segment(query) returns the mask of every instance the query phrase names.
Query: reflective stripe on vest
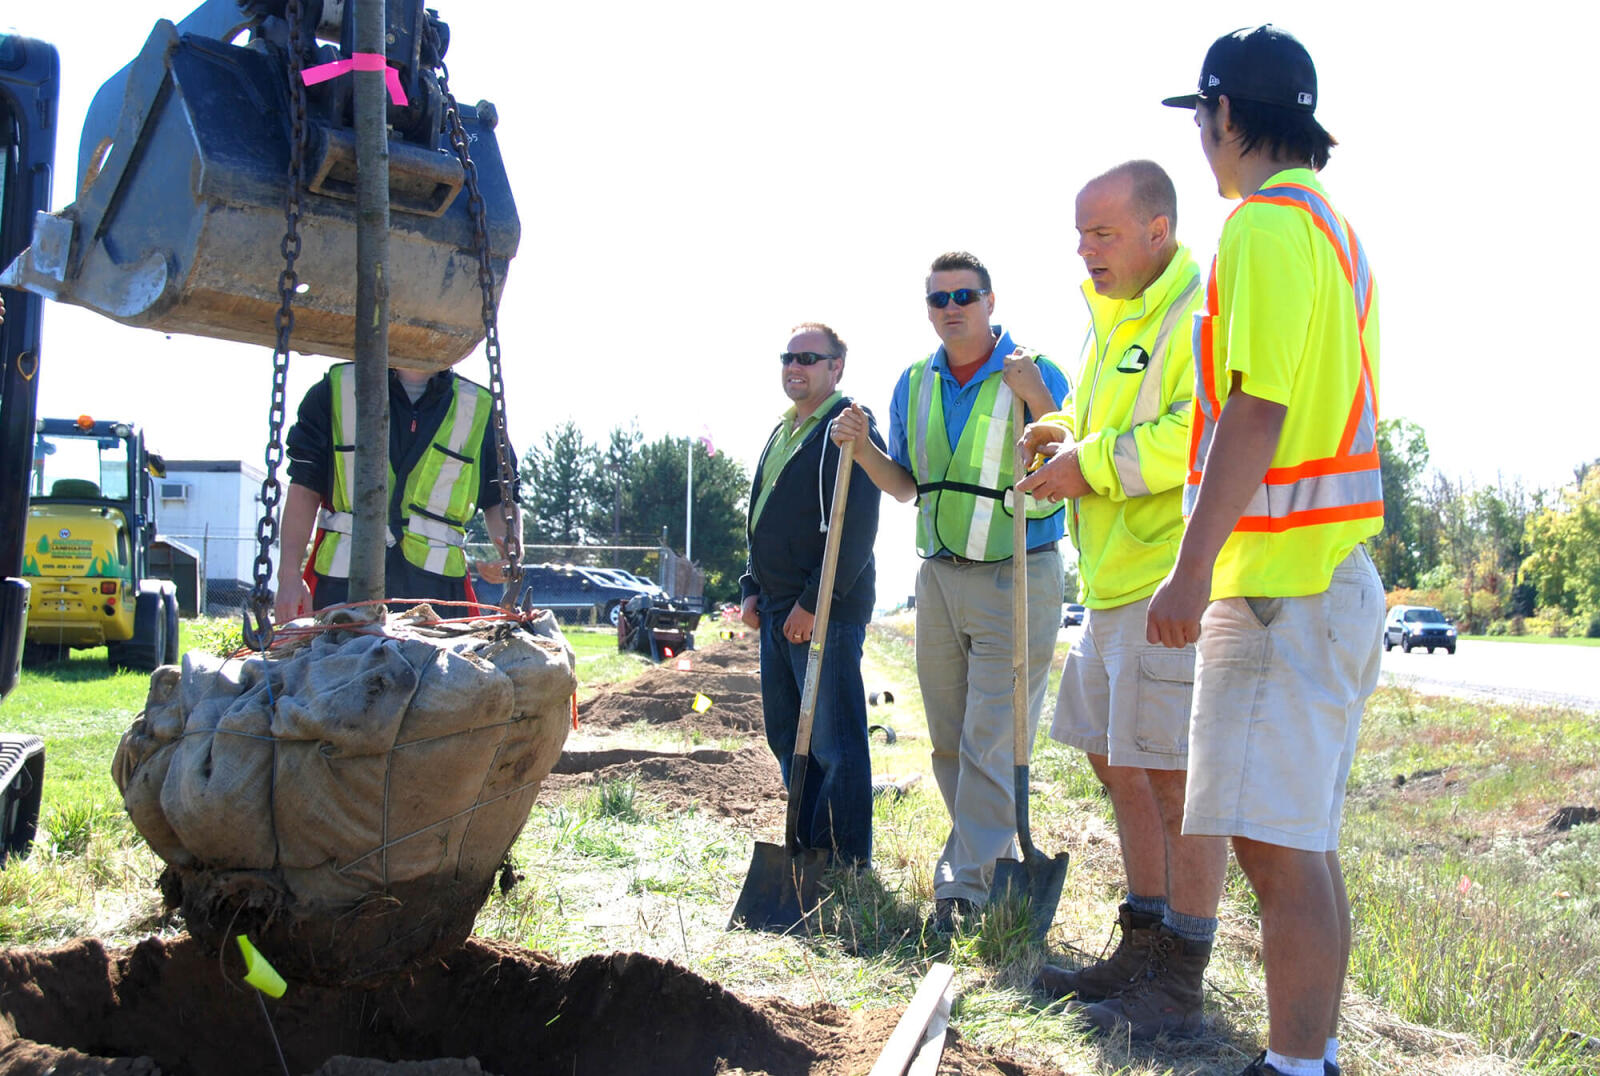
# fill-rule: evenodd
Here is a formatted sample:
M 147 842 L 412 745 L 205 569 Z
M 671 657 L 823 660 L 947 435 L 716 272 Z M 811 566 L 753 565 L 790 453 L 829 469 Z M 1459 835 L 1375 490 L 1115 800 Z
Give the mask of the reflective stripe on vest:
M 906 423 L 918 492 L 917 545 L 920 554 L 928 558 L 946 550 L 971 560 L 1000 561 L 1012 556 L 1012 537 L 1009 522 L 1015 433 L 1011 427 L 1012 391 L 997 374 L 988 376 L 980 388 L 978 399 L 952 453 L 945 424 L 939 373 L 933 369 L 931 357 L 916 364 L 911 371 L 908 397 L 910 408 Z M 1063 509 L 1058 505 L 1042 504 L 1026 495 L 1024 505 L 1028 518 L 1045 518 Z M 1006 521 L 996 526 L 997 515 Z
M 393 526 L 386 528 L 386 546 L 399 544 L 408 563 L 436 575 L 459 577 L 465 574 L 466 525 L 475 510 L 479 479 L 477 454 L 491 413 L 487 390 L 458 378 L 453 380 L 453 397 L 445 417 L 407 479 L 399 503 L 402 511 L 398 539 Z M 352 500 L 355 418 L 353 367 L 345 363 L 330 370 L 333 404 L 332 425 L 335 435 L 333 507 L 319 513 L 319 525 L 326 532 L 318 548 L 315 570 L 325 576 L 342 578 L 349 576 L 350 544 L 347 536 L 353 532 Z M 388 470 L 391 492 L 396 480 L 391 462 Z
M 1301 527 L 1383 516 L 1381 473 L 1376 443 L 1377 407 L 1364 334 L 1373 291 L 1368 263 L 1354 233 L 1319 192 L 1299 184 L 1282 184 L 1262 189 L 1245 201 L 1302 209 L 1332 245 L 1354 298 L 1362 370 L 1335 454 L 1285 467 L 1269 468 L 1235 527 L 1235 531 L 1279 533 Z M 1196 317 L 1194 346 L 1197 412 L 1191 434 L 1190 471 L 1184 493 L 1184 512 L 1191 515 L 1222 404 L 1217 391 L 1214 363 L 1214 322 L 1220 307 L 1214 258 L 1207 294 L 1207 317 Z
M 1137 427 L 1154 421 L 1160 417 L 1160 404 L 1164 381 L 1164 367 L 1170 337 L 1201 283 L 1197 274 L 1169 306 L 1161 322 L 1144 371 L 1127 431 L 1117 436 L 1113 446 L 1113 463 L 1127 497 L 1147 496 L 1151 492 L 1144 480 L 1135 431 Z M 1191 406 L 1189 400 L 1175 402 L 1170 409 L 1175 413 Z

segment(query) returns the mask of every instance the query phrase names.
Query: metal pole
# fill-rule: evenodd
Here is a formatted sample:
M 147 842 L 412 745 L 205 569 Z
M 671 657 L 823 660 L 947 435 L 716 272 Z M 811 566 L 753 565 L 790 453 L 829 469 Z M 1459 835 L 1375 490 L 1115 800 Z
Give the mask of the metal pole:
M 357 432 L 355 450 L 354 517 L 348 597 L 353 602 L 385 597 L 385 538 L 388 524 L 389 404 L 387 333 L 388 310 L 389 157 L 387 127 L 387 92 L 383 70 L 353 72 L 357 171 L 357 266 L 355 359 Z M 386 51 L 386 0 L 355 0 L 354 48 L 357 53 L 384 55 Z
M 692 498 L 693 476 L 693 450 L 694 438 L 688 438 L 686 455 L 687 461 L 686 466 L 687 478 L 685 560 L 692 560 Z

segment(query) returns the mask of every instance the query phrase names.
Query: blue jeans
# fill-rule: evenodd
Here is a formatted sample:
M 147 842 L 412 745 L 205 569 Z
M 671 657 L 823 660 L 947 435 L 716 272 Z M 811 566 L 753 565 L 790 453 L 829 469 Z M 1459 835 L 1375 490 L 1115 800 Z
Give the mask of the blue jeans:
M 803 847 L 831 850 L 840 862 L 869 863 L 871 850 L 872 796 L 865 692 L 860 668 L 865 632 L 865 625 L 833 622 L 828 626 L 796 836 Z M 760 665 L 766 738 L 780 765 L 786 788 L 790 787 L 801 700 L 810 646 L 788 642 L 781 631 L 794 602 L 770 606 L 761 602 Z

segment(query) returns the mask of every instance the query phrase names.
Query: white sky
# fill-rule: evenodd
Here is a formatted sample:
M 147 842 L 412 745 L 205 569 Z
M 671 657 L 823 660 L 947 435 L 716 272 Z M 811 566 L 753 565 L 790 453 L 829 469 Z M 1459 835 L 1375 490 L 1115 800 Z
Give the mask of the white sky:
M 1582 215 L 1589 178 L 1577 165 L 1588 140 L 1596 10 L 1592 5 L 1143 3 L 1089 5 L 1061 3 L 519 3 L 437 0 L 453 36 L 448 60 L 458 97 L 497 103 L 500 139 L 522 220 L 522 245 L 507 282 L 501 320 L 513 441 L 520 450 L 570 415 L 594 441 L 635 416 L 647 437 L 712 430 L 717 446 L 751 465 L 784 401 L 776 358 L 794 322 L 817 318 L 835 326 L 851 346 L 844 387 L 886 417 L 896 375 L 937 344 L 920 298 L 927 262 L 944 249 L 969 248 L 992 269 L 1000 323 L 1071 370 L 1085 325 L 1071 203 L 1085 180 L 1128 157 L 1153 157 L 1171 172 L 1179 190 L 1179 235 L 1207 265 L 1228 204 L 1217 196 L 1189 113 L 1160 107 L 1160 97 L 1191 90 L 1209 42 L 1233 28 L 1272 20 L 1301 37 L 1319 66 L 1319 118 L 1343 142 L 1322 178 L 1368 248 L 1382 297 L 1382 413 L 1424 425 L 1436 466 L 1453 475 L 1521 477 L 1533 487 L 1568 482 L 1573 464 L 1600 455 L 1592 416 L 1600 378 L 1578 293 L 1592 244 Z M 40 413 L 136 418 L 166 456 L 261 460 L 271 359 L 267 350 L 125 328 L 74 307 L 47 308 Z M 3 19 L 60 49 L 63 78 L 55 208 L 70 202 L 81 116 L 98 85 L 137 54 L 156 16 L 181 18 L 189 8 L 120 0 L 13 4 Z M 910 592 L 914 570 L 910 508 L 886 502 L 879 544 L 881 604 Z M 295 357 L 291 401 L 324 371 L 328 359 Z M 481 351 L 458 369 L 484 381 Z

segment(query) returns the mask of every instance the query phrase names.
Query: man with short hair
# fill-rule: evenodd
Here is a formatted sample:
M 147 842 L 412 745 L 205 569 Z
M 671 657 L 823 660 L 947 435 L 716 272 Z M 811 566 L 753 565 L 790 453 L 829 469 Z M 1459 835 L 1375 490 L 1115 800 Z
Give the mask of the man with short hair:
M 1067 527 L 1078 552 L 1086 620 L 1066 659 L 1051 736 L 1086 752 L 1112 803 L 1129 887 L 1118 916 L 1122 936 L 1110 957 L 1075 971 L 1046 964 L 1035 985 L 1054 996 L 1074 995 L 1092 1026 L 1142 1039 L 1201 1030 L 1203 977 L 1214 938 L 1228 850 L 1219 838 L 1181 835 L 1194 653 L 1191 646 L 1173 652 L 1145 639 L 1148 599 L 1173 566 L 1182 530 L 1182 500 L 1193 391 L 1192 321 L 1203 300 L 1199 267 L 1175 236 L 1176 194 L 1167 172 L 1149 160 L 1121 164 L 1086 184 L 1076 199 L 1078 250 L 1090 277 L 1082 286 L 1091 319 L 1082 368 L 1068 407 L 1027 428 L 1025 447 L 1052 457 L 1019 487 L 1049 501 L 1068 499 Z
M 1196 339 L 1196 401 L 1185 502 L 1191 512 L 1174 569 L 1150 601 L 1148 637 L 1173 648 L 1199 641 L 1184 833 L 1231 837 L 1235 855 L 1259 902 L 1269 1021 L 1268 1048 L 1244 1073 L 1313 1076 L 1337 1071 L 1337 1018 L 1350 945 L 1350 912 L 1336 849 L 1344 795 L 1366 699 L 1378 681 L 1385 593 L 1364 543 L 1382 530 L 1383 503 L 1377 446 L 1378 315 L 1375 288 L 1363 248 L 1316 178 L 1335 142 L 1315 119 L 1317 79 L 1310 55 L 1294 37 L 1268 24 L 1218 38 L 1205 57 L 1197 93 L 1165 100 L 1168 106 L 1194 108 L 1203 150 L 1223 197 L 1242 201 L 1224 226 Z
M 901 374 L 892 398 L 889 455 L 869 443 L 865 416 L 853 407 L 834 421 L 834 438 L 857 442 L 856 459 L 882 490 L 904 502 L 917 501 L 917 547 L 923 561 L 916 584 L 915 660 L 929 728 L 934 775 L 951 817 L 951 829 L 935 868 L 932 930 L 946 933 L 971 922 L 987 900 L 996 859 L 1015 855 L 1016 813 L 1013 786 L 1012 646 L 1027 646 L 1029 675 L 1028 742 L 1031 748 L 1058 628 L 1064 579 L 1058 543 L 1064 529 L 1061 508 L 1027 500 L 1026 549 L 1013 550 L 1011 506 L 1015 444 L 1022 431 L 1012 423 L 1012 400 L 1021 397 L 1027 421 L 1058 409 L 1069 392 L 1068 379 L 1051 360 L 1016 346 L 1006 330 L 990 321 L 996 303 L 987 268 L 968 252 L 950 252 L 934 260 L 926 284 L 927 313 L 942 346 Z M 1012 639 L 1012 595 L 1018 561 L 1024 566 L 1028 614 L 1027 640 Z
M 390 480 L 385 585 L 388 597 L 446 601 L 471 601 L 469 566 L 465 554 L 466 526 L 481 507 L 490 539 L 504 553 L 506 528 L 489 390 L 447 370 L 434 373 L 390 367 L 388 372 Z M 355 366 L 340 362 L 306 393 L 285 439 L 289 479 L 282 510 L 274 618 L 279 624 L 348 599 L 350 548 L 354 512 Z M 476 562 L 486 581 L 502 581 L 503 562 Z M 519 496 L 512 490 L 513 512 Z
M 829 527 L 842 526 L 797 832 L 802 847 L 828 851 L 839 864 L 864 867 L 870 864 L 872 803 L 865 692 L 860 668 L 866 625 L 871 619 L 875 596 L 874 542 L 878 525 L 880 493 L 865 473 L 853 467 L 844 510 L 836 512 L 832 502 L 841 451 L 827 437 L 827 423 L 852 403 L 837 388 L 845 367 L 846 345 L 832 328 L 809 321 L 795 328 L 781 357 L 781 388 L 793 403 L 769 437 L 752 481 L 747 531 L 751 554 L 741 581 L 743 621 L 758 632 L 764 720 L 768 743 L 777 759 L 786 787 L 790 787 L 801 701 L 819 597 L 824 550 Z

